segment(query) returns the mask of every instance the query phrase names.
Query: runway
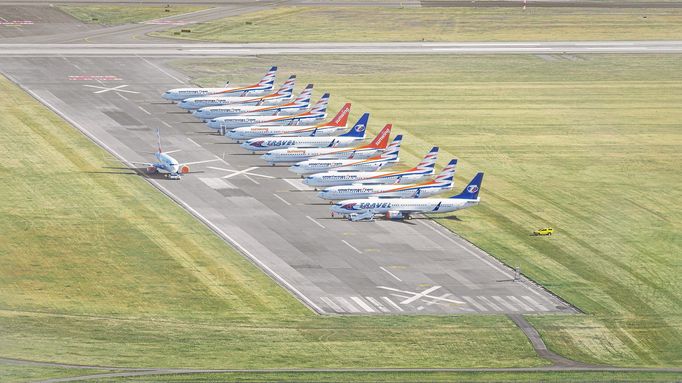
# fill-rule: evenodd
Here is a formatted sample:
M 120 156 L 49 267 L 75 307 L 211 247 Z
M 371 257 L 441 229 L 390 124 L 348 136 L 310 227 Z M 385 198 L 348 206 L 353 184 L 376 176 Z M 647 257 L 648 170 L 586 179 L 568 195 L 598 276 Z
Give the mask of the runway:
M 265 167 L 263 162 L 223 137 L 210 133 L 206 127 L 176 106 L 162 101 L 159 96 L 164 90 L 185 85 L 187 77 L 164 66 L 163 60 L 143 57 L 120 57 L 116 60 L 97 57 L 38 57 L 10 58 L 0 57 L 0 70 L 97 142 L 128 164 L 151 160 L 149 152 L 155 144 L 155 128 L 162 128 L 165 150 L 180 150 L 173 155 L 182 162 L 204 161 L 191 169 L 199 173 L 187 175 L 180 181 L 150 179 L 151 183 L 197 217 L 313 310 L 321 314 L 348 315 L 435 314 L 478 314 L 576 312 L 573 308 L 528 280 L 514 281 L 514 272 L 473 245 L 428 219 L 417 219 L 407 222 L 383 221 L 354 223 L 330 217 L 328 206 L 284 167 Z M 108 77 L 89 77 L 92 73 Z M 129 175 L 111 174 L 116 177 Z
M 283 43 L 239 44 L 0 44 L 0 57 L 11 57 L 32 56 L 36 57 L 59 56 L 76 56 L 80 57 L 95 56 L 120 57 L 140 56 L 149 57 L 159 56 L 164 57 L 213 57 L 246 55 L 307 54 L 528 54 L 599 53 L 668 53 L 677 54 L 682 53 L 682 41 L 593 41 L 589 42 L 513 42 L 487 43 Z

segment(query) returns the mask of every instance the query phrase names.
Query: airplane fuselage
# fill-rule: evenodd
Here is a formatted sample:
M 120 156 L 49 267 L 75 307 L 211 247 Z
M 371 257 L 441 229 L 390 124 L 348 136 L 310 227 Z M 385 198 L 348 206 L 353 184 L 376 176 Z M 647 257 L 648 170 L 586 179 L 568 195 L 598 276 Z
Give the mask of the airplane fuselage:
M 264 154 L 261 158 L 270 163 L 285 163 L 298 162 L 309 159 L 335 158 L 340 159 L 365 159 L 373 157 L 380 154 L 383 150 L 374 148 L 361 148 L 363 149 L 349 148 L 323 147 L 324 148 L 305 148 L 293 147 L 286 149 L 276 149 Z
M 433 174 L 433 170 L 412 170 L 408 171 L 396 172 L 381 171 L 377 172 L 355 171 L 330 171 L 306 176 L 303 182 L 308 186 L 317 187 L 325 187 L 343 185 L 350 185 L 355 183 L 368 184 L 407 184 L 421 181 L 427 178 Z
M 367 199 L 354 199 L 344 200 L 337 203 L 330 208 L 333 213 L 345 215 L 362 212 L 369 210 L 376 214 L 385 214 L 391 212 L 405 213 L 406 215 L 417 213 L 446 213 L 477 205 L 479 204 L 480 199 L 467 199 L 445 198 L 424 199 L 416 198 L 369 198 Z
M 324 148 L 332 146 L 332 149 L 337 147 L 342 148 L 355 144 L 362 141 L 364 137 L 347 137 L 319 136 L 304 136 L 298 137 L 294 136 L 284 137 L 262 137 L 250 139 L 244 142 L 241 147 L 251 151 L 273 151 L 277 149 L 285 150 L 290 147 L 303 148 Z
M 368 171 L 376 171 L 381 169 L 381 168 L 395 164 L 399 160 L 377 159 L 373 159 L 362 159 L 358 160 L 354 159 L 313 159 L 302 161 L 291 166 L 288 168 L 293 172 L 299 174 L 307 174 L 325 172 L 332 170 L 345 170 Z
M 326 113 L 314 113 L 309 114 L 276 116 L 238 115 L 240 116 L 227 116 L 215 118 L 208 121 L 207 124 L 211 129 L 231 128 L 248 127 L 254 125 L 263 125 L 267 126 L 280 125 L 311 125 L 326 117 Z
M 399 185 L 353 185 L 335 186 L 324 189 L 317 195 L 321 198 L 327 200 L 339 200 L 378 197 L 403 198 L 423 198 L 438 194 L 451 189 L 452 184 L 441 184 L 435 183 L 424 185 L 415 184 Z
M 186 99 L 178 103 L 178 106 L 184 109 L 195 110 L 217 106 L 232 105 L 275 105 L 281 103 L 290 101 L 293 96 L 278 96 L 272 97 L 268 96 L 260 97 L 249 96 L 243 97 L 227 97 L 218 95 L 212 96 L 194 97 Z M 212 118 L 212 116 L 207 117 L 201 117 L 204 118 Z
M 283 97 L 268 99 L 252 98 L 243 98 L 247 100 L 255 100 L 253 101 L 231 102 L 220 102 L 218 98 L 206 102 L 207 105 L 195 108 L 188 108 L 193 109 L 192 114 L 196 117 L 202 119 L 211 119 L 231 115 L 235 113 L 238 108 L 247 106 L 254 107 L 259 107 L 277 105 L 291 100 L 291 97 Z M 237 99 L 237 97 L 233 97 L 232 99 Z
M 199 97 L 213 95 L 228 95 L 232 96 L 237 95 L 245 96 L 250 95 L 254 96 L 263 94 L 272 88 L 260 87 L 246 87 L 228 88 L 222 87 L 224 88 L 177 88 L 166 91 L 162 96 L 164 99 L 174 101 L 179 101 L 194 97 Z

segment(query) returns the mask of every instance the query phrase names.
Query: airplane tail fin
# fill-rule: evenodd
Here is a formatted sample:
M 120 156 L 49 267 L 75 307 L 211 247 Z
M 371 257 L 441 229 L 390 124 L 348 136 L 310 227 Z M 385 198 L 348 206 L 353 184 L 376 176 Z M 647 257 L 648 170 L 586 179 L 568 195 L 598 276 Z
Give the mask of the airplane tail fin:
M 258 82 L 257 86 L 264 87 L 268 89 L 272 89 L 276 78 L 276 74 L 277 68 L 278 67 L 274 66 L 270 68 L 270 69 L 262 79 Z
M 162 153 L 161 142 L 160 130 L 161 129 L 157 128 L 157 142 L 158 152 L 161 153 Z
M 310 111 L 310 113 L 326 113 L 327 108 L 330 95 L 329 93 L 325 93 L 321 98 L 313 107 Z
M 461 193 L 456 195 L 449 198 L 456 199 L 477 199 L 480 191 L 481 186 L 484 173 L 482 172 L 478 172 Z
M 454 183 L 453 179 L 454 179 L 455 170 L 458 160 L 453 158 L 448 164 L 434 180 L 435 183 L 444 184 L 447 186 L 452 187 L 453 183 Z
M 307 107 L 309 105 L 313 88 L 313 84 L 308 84 L 301 92 L 297 98 L 294 101 L 295 104 Z
M 396 162 L 399 160 L 399 156 L 400 146 L 402 141 L 403 135 L 397 135 L 391 143 L 386 149 L 383 154 L 381 154 L 380 158 L 387 160 L 391 162 Z
M 387 149 L 390 133 L 392 128 L 392 124 L 387 124 L 367 146 L 367 147 L 371 148 L 382 149 Z
M 364 138 L 366 133 L 366 127 L 369 116 L 369 113 L 364 113 L 361 117 L 356 123 L 349 131 L 339 136 L 343 137 L 353 137 Z
M 351 103 L 346 103 L 337 114 L 330 122 L 329 125 L 337 126 L 338 127 L 344 127 L 347 125 L 347 121 L 349 116 L 349 114 L 351 107 Z
M 425 171 L 430 171 L 430 174 L 433 174 L 435 165 L 437 159 L 439 148 L 434 146 L 424 157 L 422 161 L 414 168 L 410 170 Z
M 275 93 L 279 96 L 291 97 L 295 86 L 296 79 L 296 75 L 291 75 L 282 85 L 278 91 Z

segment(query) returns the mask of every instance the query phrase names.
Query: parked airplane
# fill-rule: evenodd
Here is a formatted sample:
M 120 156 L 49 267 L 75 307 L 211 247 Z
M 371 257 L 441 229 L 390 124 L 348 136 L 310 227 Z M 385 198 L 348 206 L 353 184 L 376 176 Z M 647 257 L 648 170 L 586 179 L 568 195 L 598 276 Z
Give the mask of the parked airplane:
M 301 175 L 306 174 L 317 173 L 332 170 L 346 170 L 369 171 L 376 171 L 384 167 L 393 165 L 399 161 L 399 152 L 402 139 L 402 135 L 397 135 L 391 144 L 386 148 L 385 152 L 380 155 L 366 159 L 311 159 L 299 162 L 289 167 L 291 171 Z
M 392 125 L 387 124 L 369 144 L 349 148 L 343 147 L 335 147 L 335 141 L 346 137 L 341 136 L 332 138 L 334 139 L 327 147 L 303 147 L 297 146 L 284 149 L 276 149 L 264 154 L 261 158 L 271 163 L 299 162 L 308 159 L 364 159 L 373 157 L 382 153 L 387 147 Z
M 250 105 L 228 105 L 219 107 L 224 113 L 224 115 L 216 118 L 227 118 L 230 116 L 238 116 L 242 117 L 247 116 L 276 116 L 284 112 L 290 115 L 300 113 L 309 108 L 310 101 L 312 90 L 312 85 L 309 88 L 305 88 L 294 101 L 275 105 L 262 106 Z
M 423 198 L 444 192 L 452 189 L 454 182 L 453 182 L 457 160 L 453 159 L 441 172 L 438 176 L 431 180 L 414 184 L 400 185 L 382 185 L 378 184 L 368 185 L 358 184 L 330 187 L 325 189 L 318 194 L 319 197 L 326 200 L 338 200 L 364 198 L 374 197 L 381 198 Z
M 173 101 L 180 101 L 192 97 L 214 95 L 240 95 L 242 96 L 263 94 L 272 90 L 275 80 L 277 67 L 273 66 L 257 84 L 241 87 L 229 87 L 229 82 L 223 88 L 177 88 L 166 91 L 162 96 L 165 99 Z
M 296 75 L 292 75 L 276 92 L 261 96 L 255 96 L 233 97 L 218 95 L 195 97 L 188 98 L 178 103 L 178 106 L 184 109 L 191 110 L 196 117 L 204 119 L 222 116 L 219 113 L 221 107 L 227 105 L 274 105 L 292 100 L 296 79 Z M 200 109 L 203 113 L 197 113 Z
M 339 136 L 318 136 L 314 135 L 304 136 L 290 136 L 262 137 L 250 139 L 241 144 L 241 147 L 254 152 L 259 151 L 273 151 L 278 148 L 294 148 L 298 149 L 307 148 L 320 148 L 345 147 L 359 142 L 365 139 L 367 121 L 369 114 L 365 114 L 360 119 L 349 131 Z M 305 158 L 297 160 L 281 161 L 273 161 L 276 162 L 297 162 Z M 271 158 L 271 156 L 266 157 Z
M 238 140 L 242 133 L 252 131 L 253 126 L 292 125 L 303 125 L 316 122 L 326 117 L 326 111 L 329 97 L 329 93 L 325 93 L 317 103 L 308 111 L 293 115 L 283 116 L 226 116 L 210 120 L 207 124 L 210 128 L 218 129 L 225 135 L 233 139 Z M 235 129 L 228 130 L 231 126 Z M 255 137 L 246 137 L 250 139 Z
M 208 162 L 217 161 L 218 159 L 204 161 L 200 161 L 181 164 L 175 159 L 169 155 L 169 154 L 175 151 L 164 152 L 162 151 L 161 144 L 160 130 L 157 128 L 157 150 L 154 154 L 158 162 L 131 162 L 134 164 L 144 165 L 148 174 L 153 174 L 158 172 L 163 173 L 167 173 L 166 177 L 173 180 L 178 180 L 181 178 L 181 174 L 186 174 L 190 172 L 190 168 L 189 165 Z
M 237 140 L 242 140 L 254 138 L 277 136 L 310 136 L 314 133 L 315 136 L 325 136 L 333 134 L 346 129 L 351 103 L 346 103 L 331 121 L 308 126 L 286 125 L 277 125 L 273 126 L 257 125 L 233 129 L 227 135 L 231 138 Z
M 405 171 L 395 171 L 391 172 L 385 171 L 373 172 L 369 172 L 342 170 L 340 171 L 336 170 L 328 172 L 314 174 L 306 176 L 303 182 L 307 185 L 315 188 L 341 185 L 360 184 L 404 184 L 418 182 L 425 179 L 434 174 L 434 168 L 438 153 L 438 147 L 434 147 L 423 159 L 417 166 Z
M 430 199 L 412 198 L 385 198 L 351 199 L 338 202 L 330 208 L 333 214 L 340 214 L 352 220 L 372 219 L 377 215 L 384 215 L 386 219 L 410 219 L 414 213 L 446 213 L 478 205 L 480 201 L 479 194 L 484 173 L 479 171 L 460 194 L 447 198 L 434 198 Z

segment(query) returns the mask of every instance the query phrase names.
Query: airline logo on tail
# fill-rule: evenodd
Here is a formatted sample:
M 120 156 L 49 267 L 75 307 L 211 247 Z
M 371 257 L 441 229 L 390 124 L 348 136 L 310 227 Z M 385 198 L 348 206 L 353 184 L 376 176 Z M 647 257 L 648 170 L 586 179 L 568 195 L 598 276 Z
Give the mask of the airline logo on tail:
M 310 111 L 310 113 L 325 113 L 326 111 L 330 95 L 329 93 L 325 93 L 321 98 L 314 106 Z
M 270 86 L 274 85 L 275 80 L 276 76 L 277 67 L 273 66 L 259 82 L 257 85 L 260 86 Z
M 330 124 L 337 126 L 345 126 L 347 123 L 347 119 L 348 119 L 351 107 L 351 103 L 346 103 L 333 119 L 331 120 Z
M 434 183 L 443 183 L 452 184 L 454 179 L 455 169 L 457 163 L 457 159 L 452 159 L 448 164 L 434 180 Z
M 479 189 L 478 185 L 470 185 L 465 189 L 470 193 L 476 193 Z
M 295 104 L 303 105 L 307 105 L 309 104 L 313 88 L 313 84 L 308 84 L 304 89 L 294 101 Z
M 293 75 L 289 77 L 289 78 L 280 88 L 276 93 L 277 95 L 281 95 L 290 96 L 293 92 L 294 86 L 295 88 L 296 79 L 296 75 Z
M 429 171 L 433 173 L 438 154 L 439 147 L 433 147 L 431 150 L 423 159 L 413 170 Z
M 392 143 L 388 146 L 386 150 L 380 157 L 382 159 L 392 161 L 397 161 L 403 136 L 398 134 L 394 139 Z

